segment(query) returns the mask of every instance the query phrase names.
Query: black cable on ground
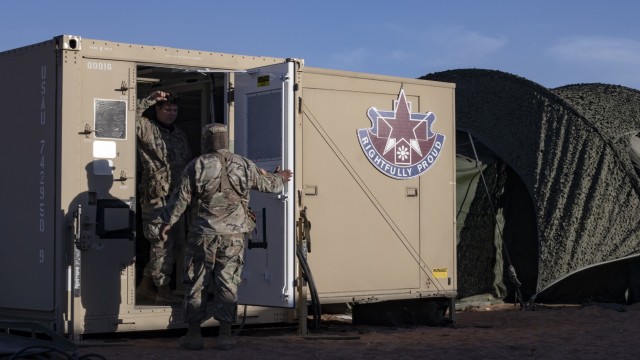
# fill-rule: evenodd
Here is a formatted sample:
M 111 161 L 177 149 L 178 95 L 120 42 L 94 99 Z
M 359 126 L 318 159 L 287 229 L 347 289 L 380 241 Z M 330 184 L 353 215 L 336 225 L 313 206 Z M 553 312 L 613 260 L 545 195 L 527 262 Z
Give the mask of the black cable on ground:
M 88 354 L 82 355 L 78 357 L 75 353 L 71 355 L 66 352 L 52 346 L 40 345 L 35 345 L 23 348 L 17 352 L 12 355 L 8 360 L 12 360 L 17 359 L 29 357 L 29 358 L 35 354 L 26 354 L 27 351 L 37 349 L 45 350 L 46 353 L 60 354 L 68 359 L 77 360 L 89 359 L 93 357 L 98 359 L 107 360 L 104 356 L 97 354 Z
M 313 315 L 313 320 L 312 325 L 309 327 L 314 330 L 319 329 L 320 325 L 321 311 L 321 307 L 319 298 L 318 294 L 312 274 L 306 258 L 299 247 L 297 247 L 296 252 L 299 261 L 302 267 L 304 277 L 307 282 L 309 286 L 311 296 Z
M 246 323 L 247 307 L 247 305 L 243 305 L 244 307 L 243 315 L 242 317 L 242 321 L 238 329 L 235 331 L 233 333 L 234 336 L 238 335 L 243 329 Z

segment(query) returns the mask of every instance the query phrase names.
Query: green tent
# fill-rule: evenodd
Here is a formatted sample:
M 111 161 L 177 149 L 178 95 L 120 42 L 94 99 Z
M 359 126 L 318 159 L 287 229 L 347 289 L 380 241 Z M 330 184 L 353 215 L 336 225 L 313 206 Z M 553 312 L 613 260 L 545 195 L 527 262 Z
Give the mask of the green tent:
M 494 70 L 462 69 L 429 74 L 420 78 L 456 83 L 456 107 L 458 174 L 458 290 L 460 298 L 487 293 L 499 298 L 552 303 L 614 302 L 635 302 L 640 300 L 640 187 L 638 152 L 640 140 L 636 135 L 640 132 L 640 91 L 620 86 L 601 84 L 581 84 L 549 89 L 521 77 Z

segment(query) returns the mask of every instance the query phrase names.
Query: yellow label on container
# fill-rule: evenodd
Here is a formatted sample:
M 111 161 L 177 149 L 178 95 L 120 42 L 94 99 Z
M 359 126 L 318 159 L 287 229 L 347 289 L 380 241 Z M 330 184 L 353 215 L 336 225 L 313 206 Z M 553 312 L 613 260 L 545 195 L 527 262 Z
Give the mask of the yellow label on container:
M 258 80 L 258 87 L 260 87 L 269 86 L 270 82 L 270 76 L 268 75 L 264 75 L 266 76 L 259 76 L 257 80 Z
M 433 270 L 432 268 L 432 273 L 434 277 L 435 278 L 447 278 L 448 276 L 448 269 L 446 268 L 434 268 Z

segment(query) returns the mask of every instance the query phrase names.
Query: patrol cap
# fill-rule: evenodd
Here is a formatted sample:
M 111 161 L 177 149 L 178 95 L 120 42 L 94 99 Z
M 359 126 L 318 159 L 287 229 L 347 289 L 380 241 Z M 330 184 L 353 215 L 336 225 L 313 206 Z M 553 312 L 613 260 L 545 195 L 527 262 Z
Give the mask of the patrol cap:
M 166 104 L 178 105 L 178 100 L 179 98 L 177 94 L 170 92 L 165 91 L 166 95 L 165 96 L 165 100 L 159 100 L 152 106 L 146 109 L 141 115 L 150 119 L 156 118 L 156 107 Z
M 213 133 L 219 133 L 224 132 L 225 134 L 228 130 L 226 125 L 218 123 L 214 123 L 210 124 L 206 124 L 203 128 L 203 130 L 206 129 L 206 131 L 209 131 Z
M 207 153 L 222 149 L 228 149 L 228 133 L 227 126 L 223 124 L 217 123 L 207 124 L 203 126 L 201 136 L 202 147 L 203 153 Z

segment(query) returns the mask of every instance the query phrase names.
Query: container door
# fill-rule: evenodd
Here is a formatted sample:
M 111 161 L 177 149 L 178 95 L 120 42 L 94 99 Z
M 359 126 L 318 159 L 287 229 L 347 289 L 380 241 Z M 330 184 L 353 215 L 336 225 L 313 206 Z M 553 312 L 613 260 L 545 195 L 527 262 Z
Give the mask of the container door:
M 288 62 L 250 70 L 246 73 L 237 74 L 235 88 L 234 152 L 250 159 L 263 169 L 273 171 L 277 167 L 293 170 L 293 105 L 294 63 Z M 282 193 L 263 193 L 252 191 L 250 205 L 257 216 L 257 224 L 248 241 L 245 252 L 245 265 L 243 273 L 243 281 L 239 289 L 239 304 L 294 308 L 294 224 L 294 183 L 290 180 Z
M 135 65 L 127 62 L 83 59 L 81 105 L 82 123 L 73 135 L 76 140 L 75 169 L 69 169 L 69 173 L 81 175 L 69 211 L 75 211 L 77 206 L 81 207 L 79 238 L 76 244 L 73 288 L 76 297 L 80 297 L 86 318 L 100 315 L 116 318 L 122 306 L 133 303 L 133 288 L 130 274 L 135 258 L 135 161 L 136 157 L 135 138 L 135 93 L 131 88 L 135 88 Z M 101 331 L 110 329 L 85 329 L 89 331 Z M 89 324 L 85 319 L 85 327 Z

